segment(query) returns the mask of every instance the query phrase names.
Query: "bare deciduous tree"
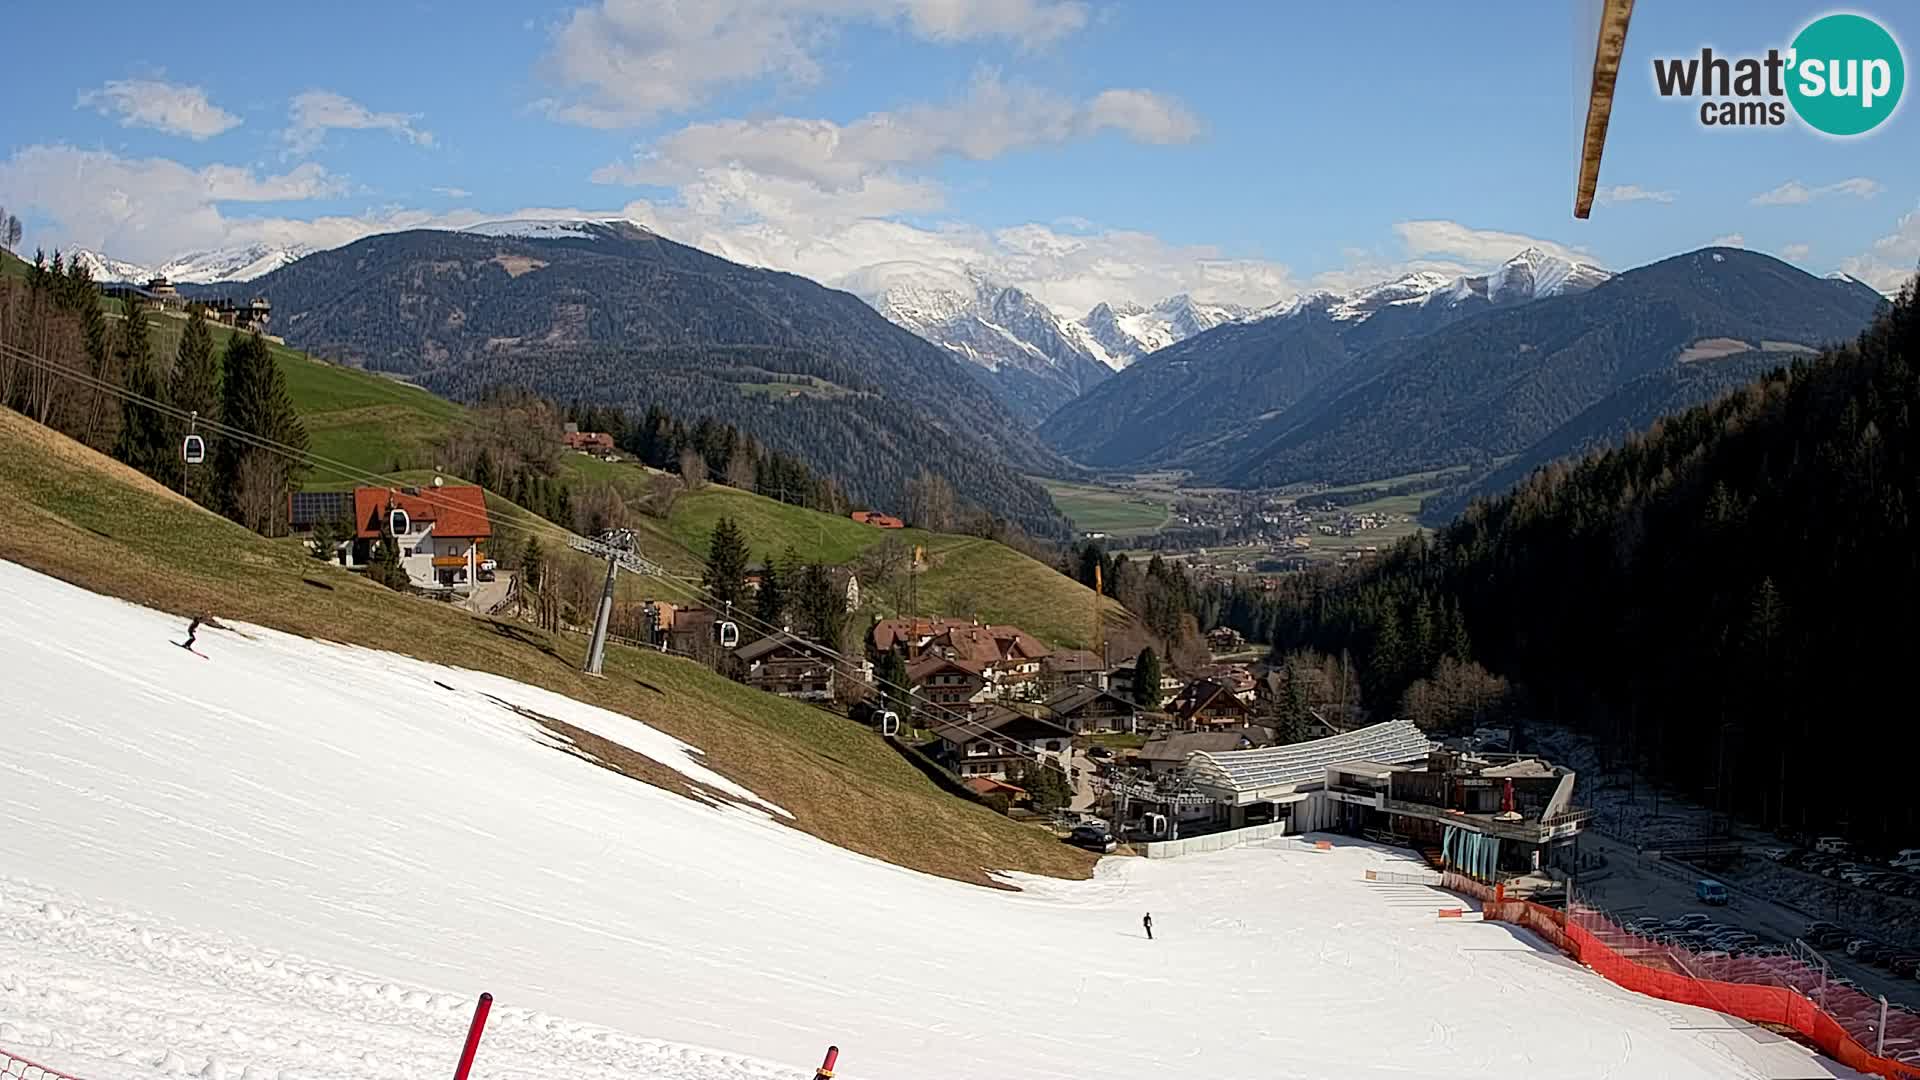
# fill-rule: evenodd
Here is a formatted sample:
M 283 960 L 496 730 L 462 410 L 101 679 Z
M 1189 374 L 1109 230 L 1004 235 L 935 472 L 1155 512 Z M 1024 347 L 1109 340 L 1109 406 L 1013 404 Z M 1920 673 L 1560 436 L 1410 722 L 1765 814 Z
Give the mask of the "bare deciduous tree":
M 678 462 L 679 471 L 683 483 L 688 490 L 696 490 L 705 485 L 710 477 L 709 469 L 706 459 L 696 450 L 689 447 L 682 450 L 679 455 Z

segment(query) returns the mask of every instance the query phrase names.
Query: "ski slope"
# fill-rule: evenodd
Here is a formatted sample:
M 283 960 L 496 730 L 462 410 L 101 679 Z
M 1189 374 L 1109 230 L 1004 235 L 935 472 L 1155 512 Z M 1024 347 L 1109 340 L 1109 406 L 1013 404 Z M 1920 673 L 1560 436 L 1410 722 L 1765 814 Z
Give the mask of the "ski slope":
M 707 768 L 695 749 L 618 715 L 496 677 L 244 626 L 200 632 L 201 661 L 174 647 L 182 622 L 0 562 L 0 1046 L 91 1080 L 187 1075 L 238 1080 L 348 1080 L 449 1075 L 475 994 L 489 989 L 498 1000 L 474 1076 L 491 1080 L 743 1080 L 808 1077 L 827 1043 L 840 1044 L 842 1078 L 1261 1078 L 1853 1076 L 1790 1043 L 1742 1030 L 1719 1016 L 1621 992 L 1509 926 L 1436 920 L 1446 896 L 1422 887 L 1366 884 L 1362 870 L 1401 864 L 1394 854 L 1354 845 L 1323 854 L 1291 842 L 1176 860 L 1107 859 L 1086 883 L 1020 878 L 1021 892 L 989 890 L 907 871 L 835 848 L 783 824 L 784 813 Z M 633 781 L 565 752 L 511 704 L 632 746 L 702 785 L 699 800 Z M 1150 910 L 1159 940 L 1144 940 L 1139 918 Z

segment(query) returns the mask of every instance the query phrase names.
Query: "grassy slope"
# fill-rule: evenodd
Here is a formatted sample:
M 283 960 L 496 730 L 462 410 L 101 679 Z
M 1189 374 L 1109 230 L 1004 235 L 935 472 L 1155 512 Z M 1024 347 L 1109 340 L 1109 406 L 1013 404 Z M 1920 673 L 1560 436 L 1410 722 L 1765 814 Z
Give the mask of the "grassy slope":
M 703 748 L 712 766 L 797 814 L 801 828 L 836 844 L 905 866 L 965 880 L 984 881 L 983 870 L 1010 869 L 1084 877 L 1091 860 L 1038 831 L 941 793 L 866 729 L 829 714 L 741 687 L 687 661 L 613 646 L 607 651 L 604 680 L 578 674 L 582 640 L 567 634 L 554 639 L 517 624 L 477 620 L 440 604 L 392 593 L 344 571 L 308 560 L 286 541 L 266 541 L 173 495 L 138 474 L 6 410 L 0 410 L 0 452 L 11 465 L 0 476 L 0 556 L 100 592 L 178 613 L 202 611 L 314 637 L 403 652 L 423 659 L 491 671 L 622 712 Z M 677 777 L 639 759 L 623 770 L 684 794 Z
M 756 559 L 770 551 L 778 558 L 790 543 L 799 555 L 841 565 L 891 536 L 925 548 L 930 566 L 918 578 L 916 605 L 920 614 L 976 615 L 984 621 L 1015 624 L 1053 644 L 1085 648 L 1092 638 L 1093 591 L 1046 565 L 1001 544 L 978 538 L 913 530 L 881 530 L 731 488 L 711 485 L 678 498 L 668 521 L 669 531 L 685 548 L 704 556 L 713 526 L 722 515 L 736 518 Z M 1101 611 L 1109 627 L 1134 621 L 1132 616 L 1111 599 L 1101 599 Z M 885 604 L 870 592 L 870 599 Z

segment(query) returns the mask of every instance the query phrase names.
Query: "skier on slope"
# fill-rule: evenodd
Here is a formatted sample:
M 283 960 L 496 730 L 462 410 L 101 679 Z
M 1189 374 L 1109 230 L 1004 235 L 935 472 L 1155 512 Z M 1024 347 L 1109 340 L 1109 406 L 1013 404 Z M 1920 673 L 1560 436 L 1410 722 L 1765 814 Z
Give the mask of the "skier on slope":
M 1143 925 L 1147 936 L 1150 941 L 1153 940 L 1153 921 L 1150 912 L 1143 915 Z
M 192 652 L 197 638 L 197 631 L 204 620 L 204 616 L 195 615 L 191 620 L 187 629 L 187 640 L 182 643 L 176 643 Z

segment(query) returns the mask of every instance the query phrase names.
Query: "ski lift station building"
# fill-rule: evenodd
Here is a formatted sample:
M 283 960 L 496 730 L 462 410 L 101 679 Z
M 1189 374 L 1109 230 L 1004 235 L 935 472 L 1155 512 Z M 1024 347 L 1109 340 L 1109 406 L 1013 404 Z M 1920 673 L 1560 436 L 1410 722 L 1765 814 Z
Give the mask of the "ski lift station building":
M 482 488 L 471 485 L 436 484 L 430 487 L 358 487 L 349 492 L 300 492 L 289 495 L 289 522 L 295 532 L 310 532 L 323 521 L 344 525 L 346 532 L 336 547 L 334 561 L 352 569 L 369 564 L 386 528 L 393 533 L 410 585 L 429 592 L 465 592 L 493 567 L 484 549 L 493 534 Z
M 1510 755 L 1478 757 L 1442 749 L 1411 721 L 1395 720 L 1311 741 L 1261 749 L 1191 753 L 1179 771 L 1182 786 L 1211 800 L 1211 825 L 1233 829 L 1278 823 L 1290 834 L 1320 831 L 1383 835 L 1436 851 L 1452 866 L 1484 879 L 1572 864 L 1575 840 L 1592 813 L 1571 806 L 1575 773 L 1536 758 Z

